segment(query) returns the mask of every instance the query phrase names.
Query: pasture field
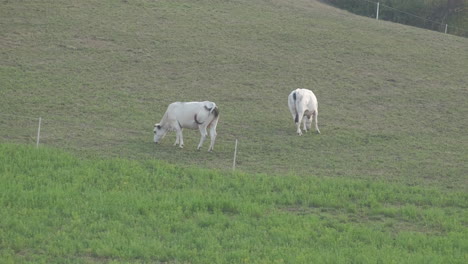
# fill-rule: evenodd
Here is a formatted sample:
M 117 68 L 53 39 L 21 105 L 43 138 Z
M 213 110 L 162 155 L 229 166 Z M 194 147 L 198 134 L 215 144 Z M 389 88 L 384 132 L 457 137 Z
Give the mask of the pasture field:
M 183 168 L 160 161 L 133 161 L 121 159 L 85 159 L 54 149 L 0 143 L 0 263 L 445 263 L 466 263 L 468 248 L 467 208 L 468 193 L 427 187 L 409 186 L 399 183 L 388 184 L 369 180 L 293 175 L 273 176 L 265 174 L 230 173 L 198 168 Z
M 1 1 L 0 6 L 0 141 L 34 144 L 38 117 L 42 117 L 41 144 L 70 150 L 84 156 L 97 155 L 136 159 L 158 159 L 184 166 L 227 169 L 231 167 L 235 139 L 239 139 L 238 168 L 242 172 L 309 175 L 363 179 L 467 190 L 468 129 L 468 39 L 356 16 L 312 0 L 253 0 L 219 1 L 215 0 L 183 1 L 46 0 L 42 1 Z M 212 100 L 219 105 L 221 113 L 214 153 L 195 151 L 199 138 L 198 131 L 185 131 L 185 150 L 172 147 L 176 135 L 168 135 L 159 147 L 152 144 L 152 128 L 172 101 Z M 298 86 L 314 90 L 319 100 L 319 125 L 322 135 L 309 134 L 299 137 L 295 135 L 294 124 L 287 107 L 287 94 Z
M 43 1 L 0 1 L 0 224 L 0 262 L 5 263 L 402 263 L 467 263 L 468 151 L 468 39 L 357 16 L 313 0 L 131 0 L 41 0 Z M 176 135 L 170 134 L 156 147 L 152 142 L 152 130 L 170 102 L 212 100 L 221 108 L 215 152 L 195 151 L 200 136 L 197 131 L 184 130 L 185 149 L 172 146 Z M 294 123 L 287 106 L 287 95 L 298 87 L 312 89 L 319 100 L 319 127 L 322 134 L 295 135 Z M 239 142 L 236 172 L 230 171 L 236 138 Z M 38 117 L 42 117 L 40 148 L 35 150 Z

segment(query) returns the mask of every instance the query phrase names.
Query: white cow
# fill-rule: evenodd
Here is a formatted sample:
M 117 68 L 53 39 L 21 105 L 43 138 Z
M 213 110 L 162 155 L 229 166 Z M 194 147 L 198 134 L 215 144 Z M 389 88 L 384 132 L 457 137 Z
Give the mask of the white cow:
M 176 131 L 176 140 L 174 144 L 175 145 L 179 144 L 180 149 L 184 146 L 182 132 L 183 128 L 198 129 L 202 135 L 197 149 L 200 149 L 207 136 L 207 128 L 210 128 L 210 133 L 211 143 L 208 151 L 212 151 L 214 146 L 216 135 L 216 128 L 219 117 L 219 110 L 214 102 L 205 101 L 203 102 L 174 102 L 169 105 L 161 121 L 154 126 L 154 142 L 157 143 L 170 131 Z
M 290 93 L 288 97 L 288 103 L 289 109 L 295 121 L 298 135 L 302 135 L 302 132 L 300 126 L 304 119 L 303 126 L 305 132 L 311 129 L 312 119 L 316 120 L 315 121 L 315 127 L 316 131 L 320 134 L 317 122 L 318 110 L 318 105 L 317 98 L 311 90 L 298 88 Z

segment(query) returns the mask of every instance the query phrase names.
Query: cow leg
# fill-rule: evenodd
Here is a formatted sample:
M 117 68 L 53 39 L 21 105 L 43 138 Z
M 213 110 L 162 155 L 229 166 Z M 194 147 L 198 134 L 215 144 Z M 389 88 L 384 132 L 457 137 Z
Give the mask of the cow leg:
M 312 119 L 312 115 L 306 115 L 303 120 L 304 120 L 304 131 L 307 132 L 310 130 L 311 130 Z
M 303 128 L 304 132 L 307 132 L 308 130 L 307 125 L 308 127 L 308 116 L 305 116 L 303 119 Z
M 301 126 L 302 121 L 303 117 L 303 113 L 299 113 L 298 111 L 298 114 L 296 116 L 296 120 L 297 120 L 296 124 L 296 128 L 297 134 L 301 136 L 302 135 Z
M 175 146 L 178 142 L 180 148 L 183 148 L 184 144 L 183 141 L 182 128 L 180 128 L 176 130 L 176 141 Z
M 317 133 L 320 134 L 320 131 L 318 127 L 318 118 L 317 120 L 318 116 L 318 111 L 315 111 L 313 115 L 313 117 L 315 124 L 315 128 Z
M 297 130 L 298 131 L 296 131 L 299 136 L 303 135 L 302 134 L 301 127 L 301 122 L 299 122 L 296 124 Z
M 175 146 L 179 144 L 179 134 L 180 133 L 176 132 L 176 139 L 174 145 Z
M 201 136 L 199 144 L 197 148 L 197 150 L 201 150 L 200 149 L 204 142 L 206 138 L 207 134 L 206 126 L 199 126 L 199 129 Z
M 213 151 L 214 146 L 216 137 L 217 135 L 216 129 L 218 121 L 218 118 L 216 118 L 210 125 L 210 146 L 208 150 L 209 152 Z

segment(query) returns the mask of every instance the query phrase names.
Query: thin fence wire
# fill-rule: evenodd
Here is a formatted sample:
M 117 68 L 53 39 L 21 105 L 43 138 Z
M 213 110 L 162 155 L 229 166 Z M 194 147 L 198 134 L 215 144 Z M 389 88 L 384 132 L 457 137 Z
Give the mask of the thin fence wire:
M 385 4 L 379 1 L 369 0 L 359 0 L 362 2 L 366 2 L 369 4 L 374 4 L 375 6 L 374 12 L 370 14 L 368 12 L 367 16 L 378 16 L 378 14 L 376 14 L 377 10 L 377 5 L 380 5 L 380 12 L 381 14 L 383 9 L 389 9 L 396 13 L 403 14 L 410 17 L 416 18 L 426 23 L 430 23 L 433 25 L 437 25 L 445 30 L 448 28 L 458 34 L 455 35 L 468 36 L 468 29 L 466 29 L 458 27 L 430 19 L 421 16 L 405 11 L 401 10 Z M 397 21 L 389 20 L 395 22 L 400 23 L 400 21 Z M 445 31 L 445 33 L 452 33 L 449 31 Z M 382 16 L 380 14 L 379 19 L 382 19 Z M 434 30 L 433 28 L 425 28 L 427 29 Z M 418 28 L 420 26 L 414 25 Z M 442 30 L 438 30 L 439 32 Z M 403 23 L 406 24 L 408 23 Z
M 161 160 L 176 164 L 183 167 L 193 167 L 215 169 L 226 171 L 238 171 L 263 173 L 269 171 L 276 174 L 296 172 L 309 173 L 308 167 L 305 162 L 298 166 L 291 164 L 291 153 L 296 153 L 298 144 L 292 119 L 289 126 L 275 126 L 279 129 L 270 129 L 273 124 L 277 125 L 284 120 L 264 120 L 261 126 L 251 127 L 246 125 L 237 127 L 237 131 L 223 130 L 222 125 L 217 127 L 218 133 L 213 153 L 208 153 L 210 138 L 208 137 L 200 151 L 196 149 L 200 139 L 200 133 L 196 130 L 184 129 L 184 150 L 173 145 L 175 138 L 175 133 L 169 133 L 159 145 L 154 144 L 152 128 L 147 128 L 139 130 L 110 126 L 65 122 L 59 118 L 42 116 L 39 148 L 44 147 L 51 147 L 74 153 L 79 158 L 116 158 L 145 161 L 152 160 Z M 7 118 L 0 118 L 0 143 L 15 143 L 35 146 L 38 126 L 38 118 L 11 115 Z M 334 158 L 336 153 L 332 150 L 326 148 L 316 149 L 310 144 L 300 145 L 300 150 L 306 153 L 313 153 L 318 156 Z M 332 168 L 335 173 L 345 173 L 342 168 Z M 253 132 L 261 135 L 270 134 L 266 137 L 254 136 Z M 272 163 L 266 161 L 273 160 L 279 161 Z M 282 144 L 277 144 L 280 139 Z
M 20 116 L 8 114 L 1 114 L 3 118 L 0 118 L 0 132 L 7 131 L 9 132 L 7 134 L 1 133 L 2 138 L 8 141 L 12 141 L 25 144 L 32 144 L 36 143 L 37 131 L 37 126 L 38 118 L 33 118 L 26 116 Z
M 40 136 L 38 141 L 39 117 L 8 114 L 0 114 L 0 142 L 34 145 L 39 141 L 39 146 L 55 147 L 90 156 L 101 155 L 105 157 L 133 158 L 138 159 L 172 159 L 176 156 L 181 158 L 194 160 L 193 156 L 202 156 L 201 163 L 208 162 L 205 155 L 192 155 L 197 152 L 207 152 L 210 142 L 210 137 L 208 136 L 200 151 L 195 150 L 201 137 L 198 131 L 184 130 L 184 151 L 177 151 L 178 146 L 173 146 L 175 139 L 175 133 L 169 133 L 159 145 L 153 144 L 153 136 L 152 127 L 140 130 L 104 125 L 87 124 L 68 121 L 57 118 L 41 117 Z M 250 140 L 240 134 L 236 135 L 231 134 L 219 135 L 219 129 L 214 148 L 215 157 L 221 157 L 225 160 L 214 166 L 221 169 L 234 169 L 237 165 L 233 159 L 244 160 L 239 155 L 245 155 L 249 156 L 270 151 L 271 142 Z M 236 151 L 236 140 L 239 148 Z M 244 130 L 250 128 L 245 126 Z

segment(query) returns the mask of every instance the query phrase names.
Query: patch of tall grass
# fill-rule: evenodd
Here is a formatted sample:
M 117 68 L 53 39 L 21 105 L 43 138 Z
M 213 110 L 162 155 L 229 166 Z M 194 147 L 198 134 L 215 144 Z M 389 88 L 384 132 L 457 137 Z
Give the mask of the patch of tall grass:
M 468 249 L 468 231 L 466 226 L 468 194 L 461 192 L 356 179 L 237 173 L 193 168 L 183 168 L 156 160 L 132 161 L 121 159 L 82 159 L 53 149 L 1 144 L 0 149 L 0 263 L 30 262 L 35 263 L 303 263 L 347 263 L 354 262 L 377 263 L 465 263 Z

